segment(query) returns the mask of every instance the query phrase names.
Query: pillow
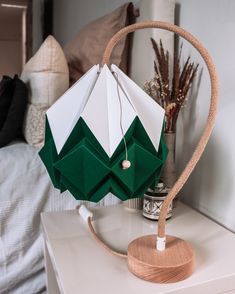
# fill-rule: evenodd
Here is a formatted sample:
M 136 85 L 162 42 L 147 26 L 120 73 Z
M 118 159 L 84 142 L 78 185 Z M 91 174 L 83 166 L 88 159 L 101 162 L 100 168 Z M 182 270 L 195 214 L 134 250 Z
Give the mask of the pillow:
M 11 102 L 6 115 L 6 118 L 1 129 L 0 130 L 0 147 L 2 147 L 6 145 L 21 135 L 22 131 L 22 126 L 24 118 L 25 111 L 27 106 L 28 98 L 28 90 L 26 85 L 19 79 L 17 74 L 11 82 L 11 85 L 12 97 L 8 97 L 11 101 Z
M 23 131 L 26 141 L 31 145 L 40 148 L 44 142 L 45 118 L 45 113 L 50 106 L 69 88 L 69 78 L 67 61 L 61 47 L 52 35 L 47 37 L 47 38 L 36 53 L 28 62 L 24 67 L 21 77 L 22 79 L 27 85 L 29 89 L 29 102 L 27 108 L 24 124 Z
M 108 42 L 115 33 L 129 24 L 134 22 L 133 6 L 132 3 L 126 3 L 112 12 L 92 22 L 84 27 L 64 48 L 69 67 L 70 85 L 75 82 L 95 64 L 101 63 L 104 51 Z M 111 59 L 111 63 L 115 64 L 120 67 L 123 71 L 127 72 L 128 50 L 127 41 L 128 39 L 123 38 L 117 45 L 113 51 Z
M 10 106 L 12 99 L 14 88 L 14 84 L 13 86 L 14 80 L 7 76 L 3 76 L 3 77 L 0 83 L 0 130 L 2 128 L 7 116 L 8 110 Z

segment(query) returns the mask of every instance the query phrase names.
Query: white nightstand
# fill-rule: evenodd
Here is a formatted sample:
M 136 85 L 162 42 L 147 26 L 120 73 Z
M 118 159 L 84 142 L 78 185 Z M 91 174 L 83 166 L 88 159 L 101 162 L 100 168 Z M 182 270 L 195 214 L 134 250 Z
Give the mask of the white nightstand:
M 193 294 L 204 294 L 235 293 L 235 235 L 194 210 L 180 203 L 173 213 L 173 218 L 167 222 L 167 234 L 174 235 L 189 241 L 195 249 L 197 262 L 194 274 L 186 280 L 172 284 L 155 284 L 138 279 L 128 271 L 126 260 L 109 254 L 94 241 L 86 225 L 75 210 L 62 212 L 45 213 L 41 215 L 45 242 L 45 253 L 48 289 L 49 294 L 63 293 L 68 294 L 92 294 L 96 293 L 103 294 L 155 294 L 160 293 Z M 95 221 L 94 226 L 104 240 L 116 248 L 125 251 L 129 242 L 140 235 L 156 233 L 156 223 L 143 218 L 140 212 L 132 212 L 125 210 L 121 204 L 117 206 L 93 209 Z

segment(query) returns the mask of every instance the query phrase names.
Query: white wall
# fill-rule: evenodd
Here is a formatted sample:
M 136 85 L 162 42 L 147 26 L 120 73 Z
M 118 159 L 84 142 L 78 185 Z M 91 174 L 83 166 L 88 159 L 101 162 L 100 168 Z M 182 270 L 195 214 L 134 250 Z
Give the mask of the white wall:
M 150 80 L 154 75 L 154 66 L 153 61 L 155 58 L 155 54 L 150 41 L 150 37 L 157 41 L 162 40 L 165 49 L 169 51 L 170 59 L 170 65 L 172 62 L 172 58 L 174 50 L 174 34 L 165 30 L 153 29 L 145 29 L 134 32 L 133 44 L 131 58 L 131 63 L 130 74 L 132 78 L 136 83 L 142 87 L 146 80 Z M 135 21 L 140 22 L 150 20 L 156 20 L 169 22 L 174 24 L 175 20 L 175 0 L 141 0 L 138 4 L 140 15 Z
M 182 192 L 183 199 L 194 207 L 200 210 L 230 229 L 235 231 L 235 183 L 234 179 L 235 173 L 235 137 L 233 134 L 235 123 L 235 0 L 177 0 L 180 5 L 180 25 L 193 34 L 200 40 L 209 51 L 216 65 L 218 71 L 220 82 L 220 95 L 219 106 L 216 125 L 209 143 L 204 154 L 199 163 Z M 197 99 L 194 96 L 196 89 L 190 98 L 191 102 L 185 109 L 179 120 L 177 136 L 178 140 L 177 144 L 179 169 L 181 169 L 189 158 L 205 124 L 205 119 L 208 112 L 208 104 L 210 96 L 208 75 L 202 61 L 191 47 L 184 43 L 184 55 L 190 54 L 193 60 L 198 61 L 203 71 Z

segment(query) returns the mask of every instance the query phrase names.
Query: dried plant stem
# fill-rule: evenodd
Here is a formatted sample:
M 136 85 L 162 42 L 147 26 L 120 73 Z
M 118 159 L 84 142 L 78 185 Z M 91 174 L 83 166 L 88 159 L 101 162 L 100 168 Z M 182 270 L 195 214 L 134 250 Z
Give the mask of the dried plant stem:
M 187 96 L 198 69 L 198 64 L 195 65 L 193 62 L 190 62 L 190 57 L 188 57 L 181 70 L 181 66 L 182 44 L 180 47 L 179 53 L 175 52 L 174 54 L 173 73 L 171 84 L 170 85 L 169 66 L 169 52 L 164 49 L 161 39 L 159 45 L 152 37 L 151 39 L 152 46 L 155 53 L 156 59 L 154 62 L 154 68 L 155 74 L 154 78 L 149 81 L 145 82 L 144 88 L 147 93 L 166 110 L 165 132 L 175 132 L 177 119 L 181 109 L 185 104 L 187 100 Z

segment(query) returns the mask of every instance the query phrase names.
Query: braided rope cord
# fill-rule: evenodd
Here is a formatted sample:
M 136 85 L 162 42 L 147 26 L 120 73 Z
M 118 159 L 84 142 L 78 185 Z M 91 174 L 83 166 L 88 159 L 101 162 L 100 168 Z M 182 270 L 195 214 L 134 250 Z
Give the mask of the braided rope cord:
M 168 208 L 171 203 L 186 182 L 195 167 L 201 156 L 206 146 L 212 131 L 215 121 L 216 114 L 218 101 L 218 94 L 219 90 L 218 83 L 218 79 L 215 66 L 208 52 L 204 47 L 193 35 L 181 28 L 175 25 L 166 22 L 158 21 L 147 21 L 145 22 L 137 23 L 126 27 L 122 29 L 113 36 L 109 42 L 107 46 L 103 55 L 102 65 L 109 64 L 110 59 L 113 49 L 120 40 L 129 33 L 133 32 L 137 30 L 149 28 L 154 28 L 163 29 L 177 34 L 189 42 L 200 54 L 204 60 L 206 64 L 207 68 L 209 72 L 211 88 L 211 95 L 210 106 L 207 121 L 204 129 L 200 139 L 189 161 L 182 172 L 180 176 L 170 191 L 163 204 L 161 208 L 160 217 L 159 216 L 157 235 L 162 238 L 165 237 L 165 233 L 166 217 Z
M 106 250 L 113 255 L 124 258 L 127 258 L 127 254 L 126 253 L 122 253 L 112 248 L 104 242 L 96 232 L 92 224 L 92 220 L 89 216 L 88 221 L 88 225 L 91 232 L 91 233 L 98 244 Z
M 212 59 L 207 51 L 201 43 L 191 34 L 178 26 L 169 23 L 158 21 L 148 21 L 131 25 L 124 28 L 114 35 L 109 42 L 106 48 L 103 56 L 102 65 L 109 63 L 113 48 L 120 40 L 122 38 L 129 33 L 133 32 L 140 29 L 151 28 L 155 28 L 162 29 L 173 32 L 179 35 L 189 42 L 201 55 L 205 62 L 209 72 L 211 88 L 211 95 L 209 112 L 206 124 L 199 141 L 189 161 L 167 196 L 162 206 L 158 223 L 158 228 L 157 233 L 158 237 L 163 238 L 165 237 L 165 230 L 167 211 L 170 204 L 186 182 L 200 158 L 206 146 L 212 131 L 215 122 L 218 100 L 218 90 L 219 92 L 217 73 Z M 88 221 L 88 225 L 92 235 L 99 245 L 100 245 L 110 253 L 123 258 L 127 258 L 127 254 L 119 252 L 113 249 L 102 240 L 96 232 L 92 224 L 92 220 L 89 216 Z

